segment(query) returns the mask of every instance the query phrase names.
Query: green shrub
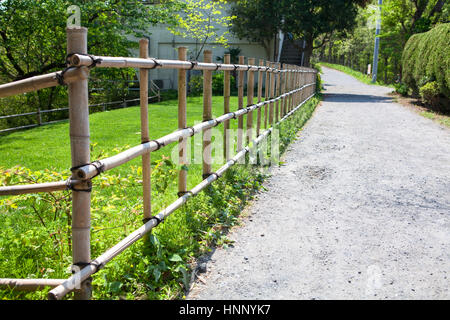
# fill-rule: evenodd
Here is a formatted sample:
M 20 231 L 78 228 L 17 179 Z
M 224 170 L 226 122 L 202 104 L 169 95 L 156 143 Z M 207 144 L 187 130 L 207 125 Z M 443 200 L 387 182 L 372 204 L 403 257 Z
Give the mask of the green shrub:
M 316 92 L 319 93 L 322 91 L 322 82 L 321 77 L 319 73 L 317 73 L 316 78 Z
M 189 95 L 194 96 L 199 96 L 202 94 L 203 90 L 203 75 L 193 75 L 195 76 L 191 76 L 189 83 Z
M 450 23 L 439 25 L 427 32 L 413 35 L 408 41 L 405 46 L 402 57 L 403 81 L 408 87 L 412 89 L 414 94 L 419 94 L 419 89 L 429 82 L 435 81 L 440 93 L 448 99 L 450 99 L 450 48 L 448 44 L 450 41 Z
M 190 91 L 190 95 L 197 96 L 201 95 L 203 92 L 203 75 L 196 75 L 191 77 L 191 79 L 189 82 Z M 212 81 L 212 90 L 214 95 L 223 95 L 224 79 L 224 72 L 218 72 L 213 74 Z M 232 74 L 230 77 L 230 88 L 233 89 L 236 84 L 235 79 Z
M 439 98 L 440 94 L 439 87 L 436 81 L 431 81 L 433 82 L 429 82 L 424 85 L 420 87 L 419 92 L 422 99 L 422 102 L 435 108 L 439 108 L 439 103 L 440 99 Z
M 395 90 L 398 93 L 403 96 L 407 96 L 409 92 L 409 89 L 407 85 L 403 83 L 396 83 L 398 84 L 394 84 Z

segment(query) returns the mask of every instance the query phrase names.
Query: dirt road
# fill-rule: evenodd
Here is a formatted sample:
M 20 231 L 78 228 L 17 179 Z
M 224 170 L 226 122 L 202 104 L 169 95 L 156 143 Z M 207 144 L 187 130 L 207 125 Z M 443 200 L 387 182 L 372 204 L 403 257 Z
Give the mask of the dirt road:
M 248 209 L 249 216 L 243 220 L 243 226 L 233 229 L 229 238 L 235 241 L 233 247 L 216 250 L 207 264 L 207 272 L 200 274 L 202 281 L 197 281 L 187 298 L 192 299 L 449 299 L 450 243 L 450 130 L 445 128 L 398 105 L 387 95 L 392 89 L 362 84 L 350 76 L 324 67 L 324 101 L 284 157 L 285 164 L 272 170 L 272 176 L 265 184 L 268 190 L 260 193 Z

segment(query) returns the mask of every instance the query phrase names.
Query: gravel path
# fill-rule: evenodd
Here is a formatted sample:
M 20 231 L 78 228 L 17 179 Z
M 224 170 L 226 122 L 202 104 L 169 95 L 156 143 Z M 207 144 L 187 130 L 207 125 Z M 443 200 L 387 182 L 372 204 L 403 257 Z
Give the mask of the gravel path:
M 272 169 L 272 176 L 265 184 L 268 190 L 260 193 L 247 210 L 249 216 L 243 220 L 243 226 L 234 229 L 229 236 L 235 241 L 233 247 L 216 250 L 207 263 L 207 272 L 200 274 L 202 281 L 197 280 L 187 299 L 449 299 L 450 243 L 450 130 L 416 114 L 392 101 L 387 94 L 392 89 L 362 84 L 350 76 L 323 67 L 325 87 L 324 101 L 284 157 L 285 165 Z

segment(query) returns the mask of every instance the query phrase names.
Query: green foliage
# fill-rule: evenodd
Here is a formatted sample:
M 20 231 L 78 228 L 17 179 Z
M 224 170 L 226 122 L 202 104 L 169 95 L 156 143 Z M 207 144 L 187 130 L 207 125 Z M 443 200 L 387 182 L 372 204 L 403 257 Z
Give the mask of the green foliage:
M 238 64 L 239 62 L 239 57 L 241 53 L 241 49 L 238 47 L 234 47 L 236 48 L 229 48 L 223 53 L 225 54 L 229 54 L 230 56 L 230 63 L 233 64 Z M 224 63 L 224 58 L 222 57 L 217 57 L 216 60 L 221 62 Z
M 427 31 L 438 24 L 448 22 L 450 5 L 449 1 L 437 0 L 421 0 L 417 1 L 399 0 L 384 0 L 381 12 L 381 25 L 380 44 L 377 79 L 387 83 L 397 83 L 402 80 L 402 53 L 407 40 L 415 33 Z M 378 1 L 372 0 L 370 5 L 360 10 L 356 19 L 357 24 L 353 32 L 346 34 L 333 34 L 331 42 L 326 53 L 324 47 L 315 57 L 321 61 L 326 61 L 345 65 L 364 73 L 368 64 L 373 64 L 373 49 L 375 38 L 375 32 L 376 22 L 379 17 Z
M 170 25 L 166 28 L 173 34 L 185 38 L 194 38 L 199 46 L 196 46 L 194 54 L 190 60 L 198 60 L 205 45 L 209 42 L 219 44 L 226 47 L 228 42 L 227 35 L 229 31 L 222 31 L 221 27 L 226 29 L 230 26 L 234 16 L 224 14 L 225 9 L 226 0 L 217 0 L 213 1 L 205 0 L 183 0 L 182 10 L 175 13 L 176 24 Z
M 233 22 L 230 28 L 231 32 L 236 35 L 239 39 L 246 39 L 260 44 L 265 48 L 267 59 L 271 58 L 271 52 L 270 48 L 273 37 L 278 31 L 281 24 L 281 17 L 282 13 L 279 1 L 265 0 L 238 0 L 231 8 L 231 15 L 238 17 Z
M 403 81 L 412 89 L 415 94 L 419 94 L 419 89 L 429 82 L 436 81 L 440 93 L 448 99 L 450 99 L 450 49 L 448 45 L 450 38 L 450 23 L 438 25 L 438 26 L 427 32 L 414 35 L 408 40 L 403 53 Z M 427 91 L 432 87 L 428 86 Z
M 190 90 L 189 95 L 194 96 L 198 96 L 202 95 L 203 91 L 203 75 L 199 74 L 197 75 L 195 75 L 191 76 L 189 83 L 189 86 Z
M 403 83 L 396 83 L 395 85 L 394 83 L 395 91 L 398 93 L 403 96 L 408 96 L 409 92 L 409 89 L 407 85 Z
M 317 73 L 316 80 L 316 92 L 319 93 L 321 92 L 323 88 L 322 83 L 321 77 L 319 73 Z
M 435 109 L 439 109 L 440 105 L 440 92 L 438 84 L 436 81 L 431 81 L 433 82 L 429 82 L 424 85 L 420 87 L 419 92 L 420 95 L 423 103 L 430 106 Z
M 189 80 L 190 95 L 195 96 L 200 96 L 203 92 L 203 77 L 200 73 L 199 75 L 195 75 L 191 77 L 190 82 Z M 212 91 L 214 95 L 223 95 L 224 79 L 224 75 L 222 71 L 217 73 L 213 73 L 212 82 Z M 234 88 L 236 84 L 236 81 L 233 75 L 230 75 L 230 89 Z
M 80 0 L 71 1 L 63 0 L 17 0 L 15 1 L 1 1 L 0 8 L 0 83 L 18 80 L 63 69 L 65 65 L 66 49 L 66 21 L 68 17 L 66 10 L 71 5 L 79 5 L 81 12 L 81 25 L 89 28 L 88 47 L 90 54 L 113 56 L 128 56 L 130 49 L 137 48 L 137 42 L 132 37 L 142 37 L 147 31 L 149 24 L 166 23 L 170 25 L 176 23 L 172 12 L 180 7 L 177 1 L 170 1 L 158 6 L 146 6 L 139 0 L 120 0 L 108 1 L 92 0 L 88 1 Z M 13 114 L 41 110 L 67 107 L 67 90 L 63 87 L 54 87 L 0 100 L 0 115 Z M 111 101 L 120 97 L 119 101 L 127 95 L 126 85 L 103 80 L 133 80 L 135 76 L 135 69 L 93 69 L 91 73 L 91 103 Z M 35 122 L 33 117 L 19 119 L 9 119 L 2 127 L 14 125 L 23 125 Z M 43 120 L 55 120 L 66 118 L 66 114 L 47 113 Z

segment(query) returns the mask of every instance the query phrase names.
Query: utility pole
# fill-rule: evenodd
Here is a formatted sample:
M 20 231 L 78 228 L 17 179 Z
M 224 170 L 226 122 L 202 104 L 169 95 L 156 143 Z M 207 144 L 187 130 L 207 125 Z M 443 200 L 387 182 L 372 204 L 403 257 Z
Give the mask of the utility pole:
M 381 26 L 381 14 L 382 0 L 378 0 L 379 9 L 376 26 L 375 44 L 374 48 L 373 63 L 373 73 L 372 82 L 375 83 L 377 79 L 378 63 L 379 43 L 380 40 L 379 37 Z

